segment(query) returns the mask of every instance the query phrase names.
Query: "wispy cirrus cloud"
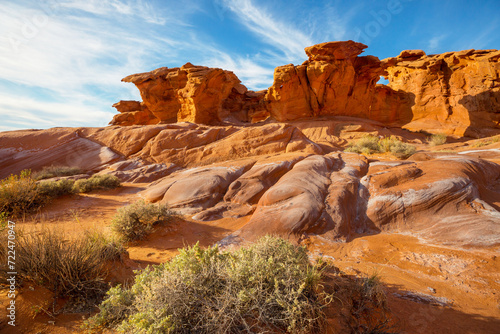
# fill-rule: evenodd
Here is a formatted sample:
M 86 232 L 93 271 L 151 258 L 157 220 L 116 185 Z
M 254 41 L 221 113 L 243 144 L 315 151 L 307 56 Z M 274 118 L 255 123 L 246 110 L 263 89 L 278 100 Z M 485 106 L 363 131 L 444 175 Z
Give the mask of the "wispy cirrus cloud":
M 107 115 L 108 122 L 114 112 L 110 105 L 118 100 L 140 98 L 135 87 L 121 83 L 120 79 L 131 73 L 152 69 L 150 64 L 173 61 L 180 50 L 190 42 L 182 40 L 182 30 L 186 26 L 173 24 L 168 28 L 172 31 L 177 30 L 181 40 L 171 40 L 155 31 L 152 27 L 162 25 L 167 18 L 141 1 L 125 1 L 111 0 L 86 2 L 66 1 L 50 1 L 42 6 L 33 1 L 21 1 L 17 3 L 0 2 L 0 25 L 2 29 L 0 35 L 0 87 L 0 131 L 28 125 L 32 128 L 67 125 L 72 126 L 96 125 L 97 119 L 102 126 L 102 115 Z M 182 22 L 182 14 L 178 12 L 175 21 Z M 22 95 L 21 89 L 28 95 Z
M 198 64 L 233 70 L 250 89 L 265 89 L 272 80 L 273 67 L 268 64 L 269 56 L 242 56 L 221 48 L 190 29 L 188 17 L 198 10 L 196 2 L 184 2 L 185 7 L 171 8 L 167 16 L 144 1 L 109 0 L 84 2 L 76 1 L 50 1 L 45 7 L 36 5 L 34 1 L 21 0 L 17 3 L 0 3 L 0 25 L 6 28 L 0 37 L 0 132 L 17 128 L 44 128 L 54 126 L 102 126 L 109 122 L 115 112 L 110 105 L 121 99 L 140 99 L 137 89 L 133 85 L 121 83 L 121 78 L 132 73 L 147 71 L 162 66 L 181 66 L 183 58 Z
M 430 53 L 432 53 L 440 50 L 441 45 L 447 36 L 446 34 L 440 34 L 442 35 L 438 35 L 431 38 L 428 43 L 427 50 Z
M 245 27 L 259 36 L 266 42 L 274 47 L 278 48 L 284 52 L 289 59 L 299 59 L 304 58 L 304 46 L 312 45 L 312 40 L 310 36 L 292 25 L 273 16 L 266 10 L 262 7 L 257 6 L 252 0 L 223 0 L 224 5 L 237 15 L 241 22 Z

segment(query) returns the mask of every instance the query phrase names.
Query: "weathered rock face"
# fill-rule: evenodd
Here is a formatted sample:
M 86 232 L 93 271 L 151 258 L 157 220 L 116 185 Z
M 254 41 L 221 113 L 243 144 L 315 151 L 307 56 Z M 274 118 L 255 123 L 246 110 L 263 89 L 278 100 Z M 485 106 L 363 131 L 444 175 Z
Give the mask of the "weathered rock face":
M 0 134 L 0 177 L 5 177 L 12 173 L 18 173 L 24 169 L 37 170 L 52 164 L 82 167 L 86 171 L 97 171 L 103 169 L 107 164 L 128 159 L 138 160 L 132 164 L 119 164 L 111 166 L 107 172 L 118 176 L 124 181 L 145 182 L 153 178 L 162 176 L 162 170 L 169 169 L 168 175 L 177 167 L 190 167 L 251 157 L 300 152 L 307 154 L 323 154 L 322 148 L 310 140 L 297 128 L 288 124 L 265 124 L 253 127 L 219 126 L 207 126 L 190 123 L 177 123 L 160 125 L 95 128 L 59 128 L 44 130 L 13 131 Z
M 378 94 L 391 95 L 386 91 L 392 89 L 377 87 L 376 83 L 384 71 L 378 58 L 371 56 L 357 57 L 368 46 L 351 41 L 346 42 L 329 42 L 306 48 L 305 50 L 310 59 L 297 67 L 291 64 L 279 67 L 275 69 L 273 85 L 269 89 L 265 100 L 269 102 L 268 108 L 272 116 L 279 121 L 284 121 L 328 115 L 361 117 L 392 124 L 404 121 L 409 116 L 395 110 L 390 113 L 390 106 L 376 100 Z M 375 99 L 376 107 L 371 108 Z
M 460 136 L 482 137 L 500 133 L 500 50 L 468 50 L 427 56 L 422 50 L 408 50 L 403 52 L 397 57 L 383 60 L 383 65 L 387 71 L 386 77 L 389 81 L 389 87 L 405 92 L 411 97 L 409 103 L 406 107 L 410 107 L 413 115 L 411 122 L 404 127 L 414 131 L 425 130 L 430 132 L 452 134 Z
M 122 113 L 126 110 L 125 114 L 119 115 L 113 120 L 112 124 L 117 125 L 145 124 L 185 122 L 190 122 L 204 124 L 210 124 L 217 123 L 232 115 L 236 120 L 247 121 L 250 113 L 250 120 L 255 113 L 257 118 L 262 118 L 261 112 L 266 108 L 258 106 L 262 99 L 263 93 L 248 92 L 245 86 L 241 85 L 239 80 L 234 73 L 220 69 L 193 65 L 188 63 L 179 68 L 160 68 L 150 72 L 131 75 L 121 80 L 134 83 L 140 91 L 143 102 L 131 101 L 123 101 L 114 105 Z M 154 116 L 151 121 L 150 113 Z M 132 122 L 137 118 L 137 123 Z

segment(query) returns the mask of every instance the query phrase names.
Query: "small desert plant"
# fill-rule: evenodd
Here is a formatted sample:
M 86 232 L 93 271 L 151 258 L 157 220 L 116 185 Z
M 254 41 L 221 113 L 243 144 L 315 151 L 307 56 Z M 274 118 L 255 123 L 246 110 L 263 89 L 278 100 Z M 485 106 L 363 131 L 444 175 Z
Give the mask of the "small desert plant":
M 155 223 L 169 220 L 172 214 L 166 205 L 147 203 L 142 200 L 119 209 L 112 222 L 112 229 L 115 232 L 126 241 L 130 241 L 140 239 L 149 233 Z
M 320 270 L 309 263 L 305 248 L 295 246 L 282 239 L 271 237 L 264 237 L 253 245 L 233 252 L 221 252 L 216 246 L 203 250 L 198 244 L 193 247 L 181 250 L 179 255 L 167 263 L 144 270 L 136 275 L 135 284 L 129 289 L 115 287 L 108 291 L 107 297 L 100 306 L 100 312 L 85 323 L 88 329 L 114 328 L 123 333 L 211 333 L 274 332 L 307 333 L 321 332 L 324 324 L 324 316 L 323 309 L 330 300 L 327 296 L 319 291 Z
M 445 144 L 447 140 L 447 136 L 444 134 L 433 134 L 429 137 L 428 142 L 431 146 L 436 146 Z
M 18 175 L 12 175 L 7 178 L 0 181 L 0 212 L 4 212 L 8 215 L 17 215 L 25 213 L 37 208 L 42 204 L 42 199 L 38 191 L 36 181 L 31 176 L 30 170 L 24 170 Z
M 400 159 L 405 159 L 407 158 L 416 152 L 416 148 L 412 145 L 403 142 L 396 137 L 392 136 L 380 139 L 377 137 L 370 135 L 361 138 L 355 142 L 349 145 L 345 152 L 352 152 L 364 154 L 369 154 L 385 152 L 391 153 L 395 156 Z
M 61 166 L 57 166 L 51 165 L 53 166 L 45 166 L 42 170 L 33 173 L 33 177 L 35 180 L 39 180 L 51 178 L 61 176 L 68 176 L 80 174 L 82 173 L 82 171 L 79 167 Z
M 73 180 L 64 179 L 56 181 L 42 181 L 38 182 L 38 187 L 39 195 L 45 198 L 54 198 L 73 193 L 74 192 L 73 187 L 75 182 Z
M 348 147 L 345 151 L 366 154 L 372 154 L 378 152 L 380 152 L 379 142 L 379 138 L 370 134 L 359 139 Z
M 24 170 L 18 175 L 12 175 L 0 181 L 0 214 L 7 216 L 5 217 L 17 216 L 35 211 L 52 200 L 57 197 L 76 192 L 88 192 L 93 190 L 114 188 L 120 186 L 120 181 L 115 176 L 107 175 L 95 175 L 88 179 L 80 180 L 76 181 L 64 179 L 56 181 L 44 180 L 37 182 L 29 170 Z
M 500 141 L 500 135 L 499 135 L 488 138 L 487 138 L 481 141 L 477 141 L 471 146 L 474 147 L 481 147 L 486 146 L 491 144 L 496 143 Z
M 412 145 L 399 141 L 393 144 L 390 148 L 390 153 L 394 155 L 396 157 L 400 159 L 406 159 L 412 155 L 416 152 L 416 148 Z
M 54 293 L 54 298 L 62 297 L 69 298 L 70 305 L 91 306 L 96 302 L 100 301 L 109 287 L 104 280 L 107 274 L 106 262 L 120 259 L 120 254 L 124 251 L 119 241 L 107 238 L 103 234 L 98 232 L 86 233 L 82 236 L 77 238 L 67 238 L 62 233 L 48 230 L 28 232 L 24 231 L 18 231 L 16 241 L 16 270 L 20 279 L 44 286 Z M 0 252 L 4 257 L 5 249 Z
M 110 189 L 118 187 L 121 185 L 119 179 L 115 176 L 107 174 L 102 175 L 94 175 L 87 179 L 81 179 L 76 181 L 74 185 L 74 191 L 81 193 L 86 193 L 91 191 L 98 190 Z

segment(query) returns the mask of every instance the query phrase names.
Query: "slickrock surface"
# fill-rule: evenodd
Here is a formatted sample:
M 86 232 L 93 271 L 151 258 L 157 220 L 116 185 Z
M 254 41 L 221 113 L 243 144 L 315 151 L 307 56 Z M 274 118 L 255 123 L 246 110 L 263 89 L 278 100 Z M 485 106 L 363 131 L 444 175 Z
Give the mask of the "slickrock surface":
M 265 234 L 277 234 L 297 240 L 311 234 L 320 235 L 329 240 L 349 240 L 358 233 L 401 232 L 416 235 L 445 244 L 488 246 L 500 244 L 500 164 L 478 158 L 482 155 L 494 161 L 499 158 L 498 150 L 478 148 L 456 153 L 420 152 L 403 162 L 384 156 L 370 160 L 356 153 L 340 153 L 335 145 L 347 141 L 338 136 L 355 138 L 369 130 L 376 135 L 389 131 L 374 123 L 353 124 L 346 121 L 320 120 L 292 124 L 276 123 L 256 124 L 248 127 L 228 126 L 210 126 L 187 123 L 141 126 L 96 128 L 59 128 L 36 131 L 13 131 L 0 134 L 0 162 L 2 178 L 28 168 L 34 171 L 51 164 L 76 165 L 88 173 L 96 172 L 113 174 L 126 182 L 153 182 L 141 195 L 151 202 L 161 201 L 180 213 L 192 215 L 202 221 L 249 216 L 249 222 L 234 234 L 242 240 L 253 240 Z M 319 138 L 323 138 L 323 144 L 314 143 Z

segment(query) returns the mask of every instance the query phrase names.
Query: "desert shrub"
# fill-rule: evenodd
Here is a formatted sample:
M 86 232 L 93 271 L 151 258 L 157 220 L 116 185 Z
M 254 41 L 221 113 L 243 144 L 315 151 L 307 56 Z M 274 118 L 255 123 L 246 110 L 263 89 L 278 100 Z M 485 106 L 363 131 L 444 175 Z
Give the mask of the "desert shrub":
M 416 148 L 412 145 L 399 141 L 393 144 L 390 148 L 390 153 L 400 159 L 406 159 L 412 155 L 416 152 Z
M 12 175 L 7 178 L 0 181 L 0 212 L 4 212 L 8 215 L 17 215 L 25 213 L 37 208 L 41 205 L 43 201 L 37 188 L 37 183 L 31 176 L 30 170 L 24 170 L 18 175 Z
M 167 206 L 160 204 L 147 203 L 142 200 L 125 207 L 119 208 L 112 221 L 112 229 L 115 232 L 126 241 L 130 241 L 140 239 L 149 233 L 155 223 L 168 221 L 172 215 Z
M 38 182 L 38 188 L 39 196 L 46 198 L 54 198 L 73 193 L 73 187 L 75 182 L 73 180 L 63 179 L 56 181 L 42 181 Z
M 387 137 L 380 139 L 378 143 L 380 153 L 381 152 L 391 152 L 392 147 L 393 147 L 399 143 L 401 143 L 401 142 L 398 138 L 394 136 L 389 136 L 391 137 Z
M 436 146 L 445 144 L 447 140 L 447 136 L 444 134 L 433 134 L 429 137 L 428 142 L 431 146 Z
M 387 299 L 378 275 L 375 274 L 368 277 L 362 278 L 357 277 L 348 279 L 338 283 L 343 291 L 339 294 L 339 298 L 345 311 L 343 315 L 345 325 L 349 333 L 388 333 L 397 333 L 398 325 L 391 315 L 387 303 Z
M 61 166 L 57 166 L 51 165 L 53 166 L 45 166 L 42 170 L 33 173 L 33 177 L 35 180 L 39 180 L 51 178 L 61 176 L 68 176 L 80 174 L 82 173 L 82 171 L 79 167 Z
M 387 152 L 392 154 L 400 159 L 405 159 L 407 158 L 416 152 L 416 148 L 412 145 L 403 142 L 394 136 L 387 137 L 380 139 L 377 137 L 370 135 L 361 138 L 348 146 L 348 148 L 344 151 L 349 152 L 353 152 L 363 154 L 370 154 L 383 152 Z
M 264 237 L 253 245 L 233 252 L 221 251 L 216 246 L 205 249 L 200 248 L 198 244 L 190 248 L 180 250 L 180 254 L 169 262 L 140 272 L 136 277 L 133 285 L 130 289 L 115 287 L 108 291 L 106 298 L 100 306 L 100 312 L 86 322 L 86 328 L 91 329 L 114 328 L 120 332 L 131 333 L 216 333 L 271 332 L 310 333 L 319 332 L 323 329 L 324 321 L 323 309 L 329 300 L 325 295 L 319 291 L 320 270 L 309 263 L 305 248 L 295 246 L 282 239 L 271 237 Z
M 119 179 L 115 176 L 108 174 L 102 175 L 94 175 L 87 179 L 81 179 L 76 181 L 73 188 L 75 192 L 85 193 L 96 190 L 102 190 L 115 188 L 121 186 Z
M 366 135 L 368 136 L 364 136 L 356 141 L 352 144 L 345 150 L 348 152 L 352 152 L 366 154 L 372 154 L 378 152 L 380 152 L 379 142 L 379 138 L 375 136 L 371 135 Z
M 77 239 L 69 239 L 59 232 L 48 230 L 29 233 L 20 230 L 16 235 L 16 270 L 20 279 L 44 286 L 54 293 L 54 298 L 62 297 L 69 298 L 69 305 L 77 305 L 86 307 L 91 306 L 100 301 L 108 289 L 108 285 L 104 280 L 107 274 L 105 266 L 107 261 L 118 260 L 124 250 L 119 241 L 108 238 L 98 232 L 86 233 Z M 2 243 L 3 249 L 0 253 L 5 258 L 5 247 L 6 243 Z M 5 276 L 5 269 L 1 272 Z

